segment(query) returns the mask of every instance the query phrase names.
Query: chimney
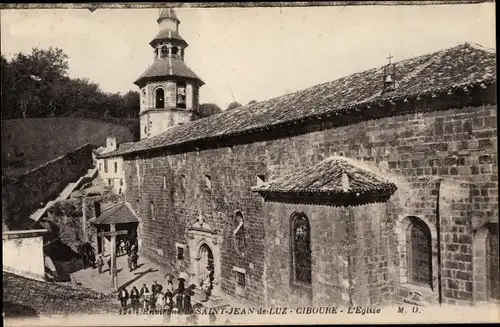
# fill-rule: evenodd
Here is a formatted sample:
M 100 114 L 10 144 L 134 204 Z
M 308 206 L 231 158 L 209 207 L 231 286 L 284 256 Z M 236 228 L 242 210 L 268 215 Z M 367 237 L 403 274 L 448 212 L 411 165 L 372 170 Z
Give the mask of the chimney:
M 112 136 L 108 136 L 106 142 L 106 150 L 108 151 L 112 151 L 116 150 L 117 146 L 116 142 L 116 138 Z

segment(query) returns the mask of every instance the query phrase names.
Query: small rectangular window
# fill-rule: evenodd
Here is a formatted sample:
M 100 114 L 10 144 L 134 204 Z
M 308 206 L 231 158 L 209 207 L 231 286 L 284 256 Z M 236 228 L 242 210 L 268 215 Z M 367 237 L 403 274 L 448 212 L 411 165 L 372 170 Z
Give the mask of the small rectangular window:
M 114 168 L 116 174 L 118 171 L 118 163 L 116 162 L 114 162 Z
M 106 174 L 108 171 L 108 160 L 105 160 L 104 163 L 104 170 Z
M 245 274 L 244 274 L 240 272 L 235 272 L 237 277 L 237 282 L 238 286 L 243 287 L 241 288 L 245 288 Z
M 176 248 L 177 260 L 184 260 L 185 252 L 185 245 L 180 243 L 177 243 L 175 244 Z

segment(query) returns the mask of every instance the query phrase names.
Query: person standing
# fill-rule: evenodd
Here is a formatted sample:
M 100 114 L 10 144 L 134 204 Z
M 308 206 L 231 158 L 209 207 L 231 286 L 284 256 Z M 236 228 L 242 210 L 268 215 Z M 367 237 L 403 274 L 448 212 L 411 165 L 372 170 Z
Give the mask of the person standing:
M 147 284 L 143 284 L 142 288 L 140 290 L 140 295 L 141 297 L 145 294 L 143 293 L 148 293 L 149 291 L 146 285 Z
M 90 259 L 89 262 L 90 260 L 90 265 L 92 269 L 95 269 L 96 260 L 95 253 L 93 248 L 91 248 L 90 251 L 90 256 L 89 254 Z
M 137 313 L 140 305 L 139 298 L 140 297 L 139 290 L 134 285 L 130 293 L 130 297 L 132 308 L 134 309 L 134 313 Z
M 119 293 L 119 295 L 118 299 L 120 300 L 123 311 L 127 309 L 127 302 L 129 298 L 129 294 L 126 288 L 122 288 Z
M 129 255 L 131 253 L 131 249 L 130 244 L 131 244 L 129 239 L 127 237 L 125 244 L 126 251 Z
M 133 270 L 137 269 L 138 256 L 137 252 L 132 252 L 131 257 L 132 255 L 132 258 Z
M 102 272 L 102 267 L 104 266 L 104 262 L 102 256 L 103 255 L 99 255 L 99 257 L 97 261 L 98 273 L 101 274 Z
M 133 259 L 131 253 L 128 253 L 127 261 L 130 273 L 133 269 Z

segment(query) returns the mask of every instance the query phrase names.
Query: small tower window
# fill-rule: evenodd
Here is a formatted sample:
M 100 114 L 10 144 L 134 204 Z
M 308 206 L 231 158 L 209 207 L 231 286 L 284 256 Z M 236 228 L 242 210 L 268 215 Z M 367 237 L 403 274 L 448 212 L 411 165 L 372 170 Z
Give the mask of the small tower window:
M 158 88 L 155 93 L 156 97 L 156 106 L 154 106 L 158 109 L 166 107 L 165 106 L 165 101 L 164 92 L 163 88 Z
M 166 58 L 167 56 L 167 48 L 166 46 L 162 46 L 161 49 L 160 59 L 161 58 Z
M 143 89 L 142 92 L 142 103 L 145 104 L 146 102 L 146 89 Z
M 180 108 L 185 109 L 186 107 L 186 84 L 182 83 L 178 83 L 177 86 L 177 107 Z
M 171 49 L 172 53 L 173 56 L 174 54 L 174 56 L 178 54 L 178 48 L 176 47 L 172 47 L 172 51 Z

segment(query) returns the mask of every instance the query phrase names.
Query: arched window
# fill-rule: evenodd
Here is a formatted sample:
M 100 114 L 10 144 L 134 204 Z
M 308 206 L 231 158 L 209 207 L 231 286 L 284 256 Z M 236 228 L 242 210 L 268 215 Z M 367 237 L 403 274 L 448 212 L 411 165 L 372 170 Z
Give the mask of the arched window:
M 238 211 L 235 214 L 233 236 L 234 234 L 235 245 L 237 250 L 241 252 L 244 252 L 245 248 L 245 241 L 244 224 L 242 212 Z
M 154 203 L 152 200 L 150 203 L 150 218 L 153 220 L 155 220 L 155 210 Z
M 291 218 L 291 241 L 292 263 L 292 281 L 296 283 L 305 284 L 311 284 L 311 271 L 312 267 L 311 260 L 310 227 L 308 219 L 304 213 L 295 213 Z
M 166 107 L 165 106 L 165 101 L 164 92 L 163 88 L 158 88 L 155 92 L 155 96 L 156 102 L 155 100 L 156 106 L 154 106 L 158 109 Z
M 411 221 L 407 228 L 407 262 L 408 282 L 412 284 L 418 284 L 432 287 L 432 268 L 431 233 L 429 227 L 422 220 L 412 216 L 410 220 Z
M 162 46 L 161 49 L 161 53 L 160 57 L 162 58 L 166 58 L 167 56 L 167 48 L 166 46 Z
M 173 56 L 177 55 L 178 51 L 178 48 L 176 47 L 172 47 L 172 51 L 171 49 L 172 53 L 172 55 L 175 55 Z
M 499 239 L 498 230 L 492 228 L 493 224 L 491 224 L 485 239 L 486 276 L 486 288 L 487 292 L 486 297 L 488 301 L 496 302 L 500 300 L 499 273 L 500 275 L 499 264 Z

